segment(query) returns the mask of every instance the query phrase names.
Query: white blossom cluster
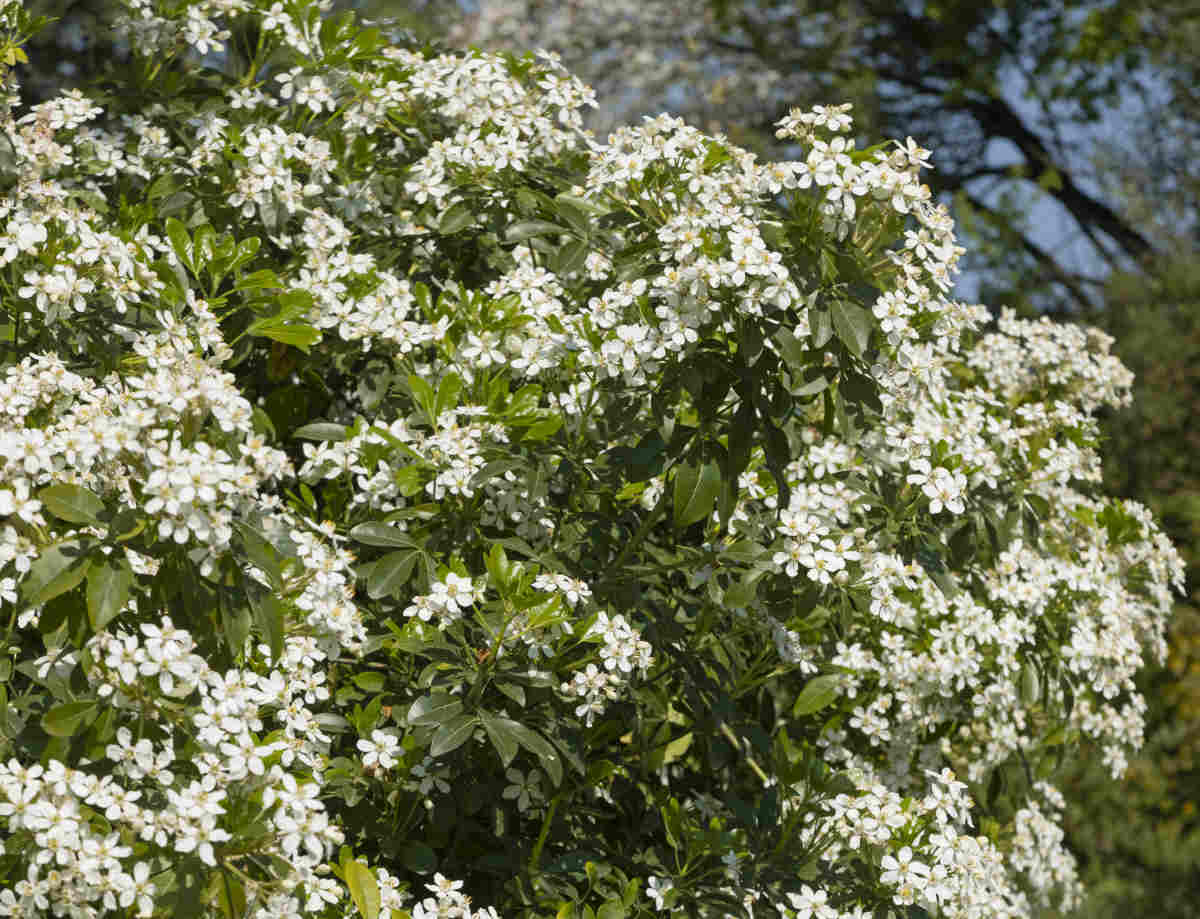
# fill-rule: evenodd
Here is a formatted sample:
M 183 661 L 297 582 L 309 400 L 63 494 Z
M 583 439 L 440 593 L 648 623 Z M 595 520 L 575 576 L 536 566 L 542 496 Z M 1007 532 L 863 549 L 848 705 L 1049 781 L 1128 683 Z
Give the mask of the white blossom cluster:
M 635 669 L 644 675 L 652 661 L 652 648 L 621 615 L 610 616 L 602 611 L 584 638 L 598 637 L 604 642 L 600 652 L 602 667 L 590 663 L 561 686 L 561 691 L 577 701 L 575 716 L 584 718 L 590 727 L 596 715 L 604 711 L 607 702 L 617 698 L 622 685 Z
M 466 610 L 482 600 L 484 591 L 484 583 L 474 583 L 471 578 L 450 572 L 444 578 L 433 583 L 430 593 L 414 597 L 411 603 L 403 612 L 404 616 L 427 622 L 433 621 L 438 628 L 443 630 L 452 623 L 462 618 Z
M 296 868 L 288 884 L 328 892 L 328 881 L 314 877 L 315 869 L 342 838 L 319 799 L 320 773 L 330 738 L 322 732 L 309 705 L 329 697 L 318 665 L 325 657 L 311 640 L 290 637 L 279 668 L 265 675 L 249 670 L 215 673 L 195 651 L 193 636 L 164 617 L 158 625 L 142 623 L 139 635 L 118 631 L 97 635 L 85 650 L 87 679 L 118 710 L 143 717 L 152 736 L 135 735 L 124 725 L 104 753 L 111 766 L 103 778 L 52 759 L 47 766 L 24 767 L 14 759 L 0 767 L 0 814 L 7 818 L 10 835 L 28 833 L 36 849 L 25 881 L 0 895 L 2 915 L 26 915 L 28 910 L 70 904 L 82 914 L 96 914 L 88 904 L 100 900 L 107 909 L 137 905 L 139 915 L 150 915 L 155 887 L 148 870 L 163 859 L 194 852 L 203 863 L 216 866 L 214 847 L 234 839 L 221 823 L 230 806 L 242 801 L 258 801 L 276 838 L 274 851 Z M 119 843 L 121 827 L 153 845 L 154 857 L 125 868 L 121 860 L 132 851 Z M 81 808 L 102 813 L 112 830 L 100 833 Z M 186 698 L 198 692 L 198 701 L 183 716 L 168 701 Z M 196 745 L 188 759 L 178 757 L 178 744 Z M 297 765 L 311 772 L 315 781 L 292 774 Z M 264 722 L 279 725 L 263 743 Z

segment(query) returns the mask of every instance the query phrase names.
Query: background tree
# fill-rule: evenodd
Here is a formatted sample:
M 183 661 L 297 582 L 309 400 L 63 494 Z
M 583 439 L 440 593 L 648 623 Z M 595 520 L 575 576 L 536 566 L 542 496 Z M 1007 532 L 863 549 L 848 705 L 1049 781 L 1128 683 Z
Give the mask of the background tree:
M 609 3 L 487 0 L 450 33 L 455 41 L 552 48 L 594 85 L 616 122 L 666 109 L 762 150 L 774 144 L 770 126 L 792 106 L 835 100 L 854 101 L 859 128 L 865 135 L 912 136 L 937 152 L 929 182 L 937 193 L 955 198 L 958 216 L 977 237 L 964 267 L 983 278 L 984 298 L 1036 305 L 1040 310 L 1081 311 L 1097 307 L 1108 271 L 1137 264 L 1154 249 L 1149 236 L 1104 193 L 1089 153 L 1112 112 L 1124 106 L 1135 118 L 1154 79 L 1147 58 L 1156 41 L 1193 15 L 1182 3 L 1166 10 L 1068 0 L 1051 4 L 1013 0 L 997 3 L 848 0 L 835 4 L 776 0 Z M 1048 218 L 1062 225 L 1056 239 L 1044 232 Z M 387 11 L 395 5 L 378 1 L 368 6 Z
M 1117 339 L 1116 350 L 1136 375 L 1134 405 L 1105 419 L 1107 482 L 1114 492 L 1138 499 L 1154 509 L 1185 559 L 1191 594 L 1175 608 L 1167 666 L 1150 669 L 1139 681 L 1150 703 L 1147 744 L 1118 787 L 1104 782 L 1097 770 L 1081 767 L 1067 784 L 1068 802 L 1066 826 L 1071 847 L 1080 855 L 1090 894 L 1082 914 L 1105 919 L 1148 912 L 1181 919 L 1193 915 L 1200 896 L 1200 634 L 1200 465 L 1200 237 L 1196 230 L 1200 191 L 1200 103 L 1194 49 L 1200 25 L 1182 3 L 1151 4 L 1141 12 L 1149 55 L 1161 82 L 1149 99 L 1153 116 L 1131 123 L 1128 137 L 1102 146 L 1098 166 L 1123 210 L 1164 255 L 1137 272 L 1118 272 L 1108 282 L 1103 310 L 1095 316 Z

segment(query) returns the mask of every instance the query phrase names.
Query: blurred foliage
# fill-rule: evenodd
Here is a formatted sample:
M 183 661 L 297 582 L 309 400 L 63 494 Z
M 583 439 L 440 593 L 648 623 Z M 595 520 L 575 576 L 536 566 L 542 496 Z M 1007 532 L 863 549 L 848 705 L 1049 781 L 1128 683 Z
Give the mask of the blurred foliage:
M 1106 483 L 1114 492 L 1140 500 L 1153 510 L 1186 562 L 1189 596 L 1176 607 L 1166 665 L 1144 671 L 1139 683 L 1148 700 L 1147 744 L 1121 784 L 1113 787 L 1096 769 L 1080 769 L 1067 785 L 1069 842 L 1080 856 L 1092 895 L 1079 915 L 1099 919 L 1151 914 L 1168 919 L 1188 919 L 1198 914 L 1200 899 L 1200 74 L 1195 48 L 1200 41 L 1200 8 L 1178 0 L 1129 5 L 1139 17 L 1148 61 L 1161 76 L 1157 106 L 1149 109 L 1149 116 L 1129 125 L 1128 135 L 1101 146 L 1098 167 L 1127 219 L 1137 224 L 1162 254 L 1138 271 L 1114 272 L 1107 284 L 1104 310 L 1092 318 L 1117 338 L 1116 352 L 1137 375 L 1133 406 L 1107 419 Z M 1112 53 L 1122 37 L 1117 33 L 1099 36 L 1098 54 Z
M 30 60 L 16 70 L 24 101 L 34 103 L 50 98 L 62 90 L 85 85 L 109 67 L 118 66 L 129 58 L 129 49 L 113 30 L 113 20 L 119 8 L 117 0 L 26 0 L 25 6 L 33 15 L 50 17 L 56 20 L 52 26 L 36 34 L 24 48 Z
M 1165 665 L 1144 670 L 1138 684 L 1148 701 L 1146 744 L 1120 784 L 1113 784 L 1101 765 L 1085 760 L 1061 784 L 1068 801 L 1065 825 L 1070 846 L 1079 857 L 1091 898 L 1077 915 L 1091 919 L 1114 919 L 1151 914 L 1164 919 L 1191 919 L 1200 904 L 1200 591 L 1200 367 L 1200 254 L 1184 240 L 1175 254 L 1143 273 L 1122 273 L 1111 278 L 1103 324 L 1119 339 L 1115 349 L 1137 375 L 1133 405 L 1106 420 L 1107 446 L 1104 461 L 1109 486 L 1115 493 L 1138 499 L 1151 508 L 1187 562 L 1189 597 L 1177 605 Z

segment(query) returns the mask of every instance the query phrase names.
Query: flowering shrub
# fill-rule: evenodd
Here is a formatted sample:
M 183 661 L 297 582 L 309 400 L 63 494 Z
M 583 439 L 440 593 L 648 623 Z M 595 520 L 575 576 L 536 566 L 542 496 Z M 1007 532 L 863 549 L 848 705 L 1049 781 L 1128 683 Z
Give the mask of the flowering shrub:
M 0 591 L 6 623 L 0 706 L 0 915 L 613 917 L 675 910 L 703 916 L 1023 916 L 1078 900 L 1075 863 L 1062 847 L 1054 769 L 1084 735 L 1098 744 L 1115 775 L 1140 741 L 1144 703 L 1131 681 L 1147 652 L 1159 655 L 1180 560 L 1142 507 L 1100 495 L 1094 410 L 1127 400 L 1130 380 L 1101 334 L 989 313 L 945 298 L 961 248 L 918 174 L 929 154 L 911 141 L 855 150 L 844 106 L 792 113 L 778 127 L 806 156 L 770 164 L 666 115 L 596 141 L 579 127 L 593 96 L 549 55 L 504 56 L 409 47 L 304 0 L 258 7 L 244 0 L 131 1 L 122 27 L 137 57 L 126 83 L 22 109 L 10 73 L 4 120 L 2 255 L 5 365 L 0 383 Z M 10 57 L 36 24 L 13 2 L 3 9 Z

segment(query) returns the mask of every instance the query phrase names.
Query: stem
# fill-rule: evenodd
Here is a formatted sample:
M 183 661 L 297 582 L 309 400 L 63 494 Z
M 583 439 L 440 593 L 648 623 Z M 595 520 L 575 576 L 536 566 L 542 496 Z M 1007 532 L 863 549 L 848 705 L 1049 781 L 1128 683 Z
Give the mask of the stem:
M 561 791 L 552 799 L 530 857 L 528 870 L 531 875 L 537 871 L 543 847 L 547 838 L 550 826 L 562 795 Z
M 668 484 L 664 481 L 663 492 L 655 506 L 644 519 L 638 529 L 610 565 L 610 573 L 601 583 L 607 583 L 617 576 L 621 568 L 629 558 L 645 540 L 650 531 L 665 508 L 670 494 Z

